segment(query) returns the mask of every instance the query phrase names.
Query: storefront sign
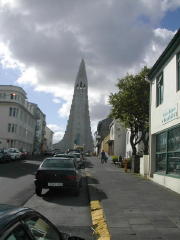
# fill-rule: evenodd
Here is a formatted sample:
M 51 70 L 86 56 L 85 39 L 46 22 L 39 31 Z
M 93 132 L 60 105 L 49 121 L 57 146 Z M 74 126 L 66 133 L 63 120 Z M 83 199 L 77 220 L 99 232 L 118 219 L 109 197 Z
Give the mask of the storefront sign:
M 162 115 L 163 115 L 162 118 L 162 124 L 165 124 L 177 118 L 178 116 L 178 107 L 176 104 L 175 106 L 168 109 L 169 110 L 164 111 Z

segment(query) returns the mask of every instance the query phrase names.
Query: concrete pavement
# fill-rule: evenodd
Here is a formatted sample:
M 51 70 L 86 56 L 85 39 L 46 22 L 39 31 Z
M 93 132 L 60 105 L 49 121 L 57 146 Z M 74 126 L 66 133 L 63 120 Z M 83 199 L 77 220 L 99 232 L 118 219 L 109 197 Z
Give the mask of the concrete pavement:
M 95 203 L 99 202 L 102 207 L 105 223 L 107 222 L 107 233 L 106 230 L 106 226 L 101 224 L 102 225 L 95 224 L 95 229 L 101 229 L 100 233 L 97 237 L 97 239 L 127 240 L 153 240 L 157 239 L 168 240 L 180 240 L 180 195 L 152 182 L 152 181 L 131 173 L 125 173 L 124 170 L 115 166 L 110 162 L 102 165 L 99 159 L 95 157 L 87 158 L 86 170 L 90 201 Z M 111 238 L 108 238 L 108 231 L 110 234 Z M 101 235 L 105 232 L 104 238 Z M 103 223 L 102 218 L 99 222 Z

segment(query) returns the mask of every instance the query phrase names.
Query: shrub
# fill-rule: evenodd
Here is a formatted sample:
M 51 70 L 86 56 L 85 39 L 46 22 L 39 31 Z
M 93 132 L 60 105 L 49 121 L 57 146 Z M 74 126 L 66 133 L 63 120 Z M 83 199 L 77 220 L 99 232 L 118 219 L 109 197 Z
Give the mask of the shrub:
M 111 156 L 113 163 L 118 162 L 118 156 L 112 155 L 114 156 Z

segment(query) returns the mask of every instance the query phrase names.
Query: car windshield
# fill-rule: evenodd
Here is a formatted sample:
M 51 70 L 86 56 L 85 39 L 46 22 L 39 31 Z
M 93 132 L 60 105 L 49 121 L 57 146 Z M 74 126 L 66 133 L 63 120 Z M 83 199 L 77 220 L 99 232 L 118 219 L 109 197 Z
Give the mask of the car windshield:
M 80 154 L 79 153 L 75 153 L 74 155 L 79 158 L 80 158 Z
M 47 161 L 46 159 L 42 165 L 42 167 L 47 168 L 74 168 L 74 164 L 73 161 L 71 161 L 67 159 L 47 159 Z

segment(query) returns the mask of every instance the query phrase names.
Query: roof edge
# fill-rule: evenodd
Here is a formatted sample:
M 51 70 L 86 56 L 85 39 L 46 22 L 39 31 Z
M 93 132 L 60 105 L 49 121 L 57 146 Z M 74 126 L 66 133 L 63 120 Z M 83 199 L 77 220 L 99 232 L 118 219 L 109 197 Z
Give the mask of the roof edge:
M 151 70 L 148 75 L 149 80 L 152 80 L 155 75 L 156 75 L 158 71 L 170 57 L 179 44 L 180 40 L 180 27 L 174 36 L 165 49 L 153 66 L 151 69 Z

